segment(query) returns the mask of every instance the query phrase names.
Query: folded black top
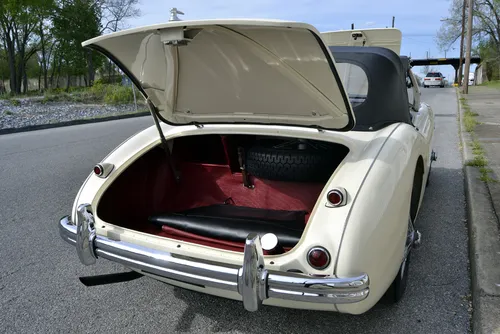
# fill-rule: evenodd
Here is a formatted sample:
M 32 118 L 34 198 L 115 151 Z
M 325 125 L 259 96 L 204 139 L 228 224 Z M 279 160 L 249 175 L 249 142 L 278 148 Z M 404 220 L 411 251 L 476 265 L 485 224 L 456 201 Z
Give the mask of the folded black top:
M 267 233 L 274 233 L 277 237 L 281 245 L 285 247 L 293 247 L 299 240 L 305 227 L 305 216 L 308 211 L 291 211 L 262 209 L 229 205 L 213 205 L 186 210 L 181 212 L 155 214 L 149 217 L 150 222 L 160 226 L 164 225 L 197 235 L 229 241 L 244 242 L 249 233 L 256 233 L 262 236 Z

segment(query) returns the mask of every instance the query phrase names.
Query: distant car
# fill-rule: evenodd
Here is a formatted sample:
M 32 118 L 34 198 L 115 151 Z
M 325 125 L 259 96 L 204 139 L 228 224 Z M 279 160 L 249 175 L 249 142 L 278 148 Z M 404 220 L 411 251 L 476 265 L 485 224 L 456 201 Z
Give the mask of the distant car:
M 424 79 L 423 86 L 425 88 L 427 88 L 433 86 L 435 87 L 438 86 L 442 88 L 445 86 L 444 77 L 440 72 L 429 72 Z
M 337 36 L 329 32 L 330 43 L 326 43 L 314 27 L 303 23 L 263 20 L 212 20 L 172 22 L 104 35 L 83 43 L 111 58 L 135 83 L 149 106 L 155 125 L 131 137 L 96 165 L 77 194 L 70 214 L 59 220 L 60 235 L 75 248 L 81 263 L 91 266 L 98 259 L 106 259 L 129 267 L 133 272 L 79 279 L 86 285 L 105 284 L 144 275 L 191 290 L 242 301 L 246 310 L 255 311 L 263 304 L 286 307 L 360 314 L 370 310 L 385 294 L 393 302 L 400 300 L 407 286 L 411 249 L 420 243 L 420 234 L 414 226 L 435 155 L 431 148 L 434 131 L 434 111 L 420 100 L 420 93 L 407 58 L 387 48 L 369 46 L 375 41 L 387 40 L 385 31 L 349 32 L 356 41 L 368 44 L 363 47 L 330 42 Z
M 471 86 L 469 85 L 474 85 L 474 81 L 475 77 L 474 73 L 470 73 L 469 76 L 469 80 L 468 85 Z

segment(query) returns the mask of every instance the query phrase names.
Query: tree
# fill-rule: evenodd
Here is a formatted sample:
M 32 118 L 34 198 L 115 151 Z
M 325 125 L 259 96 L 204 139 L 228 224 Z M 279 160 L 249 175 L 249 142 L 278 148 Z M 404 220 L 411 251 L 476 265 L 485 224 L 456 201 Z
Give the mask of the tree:
M 100 19 L 103 26 L 101 34 L 108 32 L 115 32 L 127 27 L 126 26 L 126 20 L 135 17 L 140 16 L 140 11 L 137 7 L 139 0 L 97 0 L 96 3 L 100 10 L 101 15 Z M 113 64 L 111 60 L 107 60 L 108 80 L 111 80 L 113 69 Z
M 34 55 L 37 50 L 38 46 L 35 39 L 35 30 L 38 25 L 40 15 L 44 15 L 53 4 L 53 0 L 2 0 L 0 3 L 0 37 L 7 52 L 10 75 L 10 82 L 11 92 L 20 93 L 22 85 L 26 92 L 27 86 L 26 64 L 30 58 Z
M 67 90 L 69 87 L 69 81 L 71 76 L 76 75 L 86 75 L 86 82 L 88 86 L 92 85 L 95 73 L 95 66 L 101 57 L 91 50 L 84 50 L 81 44 L 84 41 L 99 35 L 101 30 L 100 15 L 100 9 L 93 2 L 85 0 L 71 0 L 64 3 L 56 10 L 56 14 L 53 19 L 53 31 L 54 37 L 58 40 L 57 55 L 59 62 L 58 66 L 67 74 Z
M 100 19 L 103 26 L 101 33 L 111 32 L 115 32 L 124 28 L 126 28 L 126 19 L 135 17 L 140 16 L 140 10 L 136 7 L 140 1 L 136 0 L 97 0 L 96 3 L 100 10 L 101 15 Z
M 10 75 L 8 61 L 7 52 L 4 48 L 3 50 L 0 46 L 0 94 L 2 94 L 5 92 L 4 81 L 4 80 L 8 79 Z
M 476 50 L 482 58 L 487 59 L 491 62 L 496 62 L 496 67 L 500 65 L 499 57 L 500 53 L 500 0 L 474 0 L 473 15 L 473 26 L 472 30 L 473 42 Z M 449 17 L 445 19 L 436 37 L 438 46 L 442 51 L 448 49 L 451 45 L 457 41 L 461 34 L 461 23 L 463 0 L 453 0 L 449 10 Z

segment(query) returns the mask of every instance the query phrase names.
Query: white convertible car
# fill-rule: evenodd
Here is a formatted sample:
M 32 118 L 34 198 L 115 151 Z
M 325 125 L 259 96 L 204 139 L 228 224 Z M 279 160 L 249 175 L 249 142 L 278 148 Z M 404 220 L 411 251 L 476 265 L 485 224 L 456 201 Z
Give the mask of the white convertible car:
M 129 138 L 97 164 L 78 192 L 70 215 L 59 220 L 61 238 L 75 246 L 80 262 L 88 266 L 103 258 L 121 264 L 132 271 L 79 279 L 87 286 L 128 280 L 145 275 L 179 287 L 241 301 L 246 310 L 255 311 L 264 305 L 360 314 L 370 309 L 384 296 L 395 302 L 401 299 L 406 287 L 411 249 L 420 243 L 420 235 L 414 226 L 435 154 L 430 148 L 435 126 L 433 112 L 427 104 L 420 102 L 420 94 L 407 57 L 400 56 L 401 33 L 396 28 L 321 33 L 309 24 L 266 20 L 208 20 L 204 21 L 182 21 L 132 29 L 98 37 L 85 42 L 84 46 L 97 50 L 115 62 L 139 88 L 150 109 L 155 125 Z

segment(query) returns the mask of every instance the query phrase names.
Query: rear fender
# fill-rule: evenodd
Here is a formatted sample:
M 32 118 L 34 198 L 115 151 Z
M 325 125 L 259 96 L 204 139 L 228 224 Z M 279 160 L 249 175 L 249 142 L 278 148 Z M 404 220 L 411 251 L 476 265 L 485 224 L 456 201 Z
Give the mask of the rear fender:
M 418 159 L 421 153 L 422 137 L 409 125 L 402 124 L 388 139 L 385 144 L 365 179 L 353 203 L 347 220 L 334 270 L 336 274 L 340 276 L 356 272 L 366 272 L 370 278 L 370 294 L 366 300 L 355 305 L 337 305 L 340 312 L 347 311 L 351 313 L 365 312 L 378 302 L 392 282 L 398 271 L 403 257 L 403 253 L 406 237 L 414 176 Z

